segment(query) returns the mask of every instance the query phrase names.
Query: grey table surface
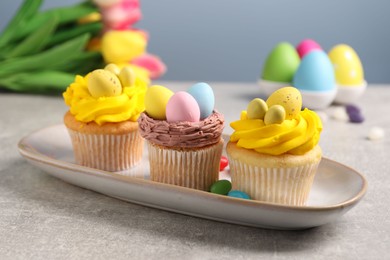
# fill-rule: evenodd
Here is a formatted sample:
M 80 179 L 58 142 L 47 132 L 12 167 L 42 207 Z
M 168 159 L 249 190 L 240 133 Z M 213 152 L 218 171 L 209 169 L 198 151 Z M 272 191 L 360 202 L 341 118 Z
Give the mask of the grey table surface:
M 0 93 L 0 259 L 214 259 L 303 259 L 389 259 L 390 233 L 390 170 L 390 115 L 390 86 L 370 85 L 359 104 L 366 118 L 363 124 L 355 124 L 329 119 L 324 122 L 324 129 L 320 142 L 325 156 L 352 167 L 364 175 L 368 182 L 368 192 L 359 204 L 336 221 L 319 227 L 300 231 L 280 231 L 248 227 L 218 222 L 169 212 L 125 202 L 68 184 L 53 177 L 28 163 L 20 156 L 16 144 L 21 138 L 38 129 L 62 123 L 62 116 L 67 109 L 60 95 L 49 96 L 11 93 Z M 252 98 L 261 96 L 256 84 L 224 83 L 211 83 L 216 95 L 216 108 L 225 115 L 226 122 L 234 121 Z M 374 142 L 367 139 L 368 131 L 375 126 L 385 129 L 385 138 Z M 176 91 L 188 89 L 192 82 L 158 82 Z M 233 133 L 228 123 L 224 131 L 228 134 Z M 323 112 L 327 114 L 332 114 L 332 107 Z

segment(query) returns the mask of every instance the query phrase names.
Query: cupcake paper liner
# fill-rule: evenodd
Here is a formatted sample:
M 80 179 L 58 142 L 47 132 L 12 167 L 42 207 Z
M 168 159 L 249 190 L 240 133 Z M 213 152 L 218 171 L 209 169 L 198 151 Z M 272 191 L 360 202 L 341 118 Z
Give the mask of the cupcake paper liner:
M 137 131 L 133 131 L 127 134 L 118 135 L 104 134 L 86 134 L 75 131 L 68 128 L 72 143 L 76 163 L 84 166 L 113 172 L 126 170 L 137 165 L 142 160 L 143 144 L 143 140 Z
M 150 170 L 150 177 L 152 181 L 182 186 L 195 189 L 208 191 L 211 185 L 219 179 L 219 167 L 223 146 L 223 139 L 220 142 L 214 145 L 203 148 L 189 149 L 183 149 L 177 150 L 155 145 L 149 142 L 148 143 Z
M 309 194 L 319 162 L 303 166 L 287 168 L 264 168 L 257 166 L 247 164 L 229 157 L 229 162 L 231 174 L 232 185 L 232 189 L 246 192 L 253 199 L 261 201 L 298 206 L 302 206 L 306 204 Z

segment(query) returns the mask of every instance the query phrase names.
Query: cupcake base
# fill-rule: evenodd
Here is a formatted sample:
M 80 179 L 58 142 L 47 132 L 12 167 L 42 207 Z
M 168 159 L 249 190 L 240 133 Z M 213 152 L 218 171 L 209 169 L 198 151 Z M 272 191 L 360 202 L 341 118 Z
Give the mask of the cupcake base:
M 129 121 L 114 123 L 110 123 L 100 126 L 93 122 L 87 123 L 78 122 L 68 111 L 64 118 L 64 122 L 71 138 L 76 163 L 80 165 L 107 171 L 114 172 L 126 170 L 135 166 L 141 162 L 143 150 L 143 140 L 138 131 L 138 123 Z
M 210 146 L 199 148 L 169 148 L 156 145 L 150 142 L 148 142 L 150 168 L 150 179 L 153 181 L 181 186 L 201 190 L 208 191 L 211 185 L 219 179 L 219 171 L 220 159 L 222 154 L 223 144 L 222 138 L 218 143 Z
M 247 193 L 252 199 L 262 201 L 287 205 L 302 206 L 306 204 L 311 188 L 321 157 L 321 150 L 319 145 L 304 155 L 291 155 L 287 154 L 278 156 L 267 155 L 258 153 L 255 151 L 237 147 L 235 143 L 228 143 L 227 148 L 233 189 L 242 191 Z

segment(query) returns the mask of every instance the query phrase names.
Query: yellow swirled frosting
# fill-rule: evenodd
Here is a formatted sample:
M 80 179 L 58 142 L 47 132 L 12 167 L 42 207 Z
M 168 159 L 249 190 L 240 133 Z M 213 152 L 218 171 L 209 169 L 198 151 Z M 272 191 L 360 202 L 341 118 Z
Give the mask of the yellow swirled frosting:
M 262 119 L 248 119 L 246 112 L 245 110 L 241 115 L 241 119 L 231 123 L 231 127 L 235 130 L 230 139 L 231 142 L 237 142 L 236 146 L 248 149 L 252 149 L 260 153 L 275 155 L 287 154 L 300 155 L 304 154 L 312 149 L 318 144 L 322 128 L 322 124 L 320 119 L 316 113 L 308 109 L 299 112 L 297 116 L 292 119 L 286 120 L 279 124 L 272 124 L 266 125 Z
M 75 81 L 69 85 L 63 95 L 65 102 L 70 108 L 70 113 L 75 116 L 76 120 L 87 123 L 93 121 L 100 125 L 101 125 L 107 122 L 120 122 L 128 120 L 135 122 L 144 110 L 144 98 L 147 87 L 147 83 L 137 77 L 133 86 L 124 86 L 122 92 L 119 96 L 100 97 L 96 98 L 90 95 L 87 85 L 87 81 L 90 74 L 86 75 L 88 76 L 83 77 L 79 75 L 75 77 Z

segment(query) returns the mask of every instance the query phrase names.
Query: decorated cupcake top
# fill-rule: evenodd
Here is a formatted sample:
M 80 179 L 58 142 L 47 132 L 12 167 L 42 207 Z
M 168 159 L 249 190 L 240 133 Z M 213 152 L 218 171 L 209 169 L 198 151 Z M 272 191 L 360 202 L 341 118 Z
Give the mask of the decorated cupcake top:
M 300 155 L 304 154 L 312 149 L 318 144 L 322 127 L 321 121 L 317 114 L 307 108 L 301 111 L 302 103 L 301 93 L 295 87 L 284 87 L 276 91 L 265 101 L 258 98 L 252 100 L 249 104 L 246 111 L 242 111 L 240 120 L 231 123 L 231 127 L 235 130 L 230 139 L 231 142 L 236 142 L 238 146 L 248 149 L 252 149 L 258 152 L 273 155 L 289 154 Z
M 174 93 L 167 88 L 157 85 L 151 86 L 147 91 L 145 97 L 145 113 L 141 114 L 139 121 L 141 136 L 153 143 L 159 145 L 171 147 L 202 147 L 219 142 L 222 133 L 224 121 L 222 114 L 214 110 L 215 99 L 212 88 L 206 83 L 201 82 L 194 85 L 186 91 L 181 91 Z
M 103 69 L 98 69 L 91 72 L 84 77 L 79 75 L 75 76 L 75 81 L 69 85 L 67 89 L 63 94 L 65 102 L 70 108 L 70 113 L 75 116 L 76 120 L 87 123 L 93 121 L 100 125 L 109 122 L 137 121 L 140 114 L 144 109 L 144 99 L 148 84 L 136 76 L 133 70 L 129 67 L 120 68 L 113 64 L 109 64 Z

